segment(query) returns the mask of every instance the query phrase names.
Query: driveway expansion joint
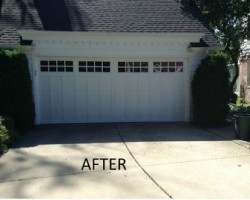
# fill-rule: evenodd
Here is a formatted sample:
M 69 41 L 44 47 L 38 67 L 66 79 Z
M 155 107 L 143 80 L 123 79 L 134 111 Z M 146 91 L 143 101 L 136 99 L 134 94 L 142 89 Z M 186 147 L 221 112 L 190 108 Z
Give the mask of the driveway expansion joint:
M 151 175 L 150 177 L 150 174 L 145 170 L 134 156 L 130 150 L 127 144 L 126 143 L 126 142 L 122 136 L 120 132 L 119 128 L 115 123 L 115 128 L 121 140 L 125 146 L 127 150 L 133 159 L 140 168 L 153 183 L 167 196 L 171 199 L 173 199 L 173 196 L 169 194 L 166 190 L 161 187 L 160 184 L 155 181 Z

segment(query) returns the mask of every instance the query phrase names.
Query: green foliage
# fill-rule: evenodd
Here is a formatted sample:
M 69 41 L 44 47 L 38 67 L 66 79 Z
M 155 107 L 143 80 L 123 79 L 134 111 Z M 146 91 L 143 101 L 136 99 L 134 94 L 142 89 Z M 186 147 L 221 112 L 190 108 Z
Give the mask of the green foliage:
M 195 0 L 195 1 L 201 10 L 203 14 L 208 22 L 209 26 L 213 29 L 220 40 L 226 46 L 226 50 L 233 50 L 233 51 L 237 49 L 237 53 L 241 46 L 240 43 L 244 42 L 244 39 L 248 39 L 250 36 L 249 29 L 249 25 L 250 1 L 246 0 L 229 0 L 231 1 L 225 0 L 208 0 L 210 1 L 202 0 Z
M 232 116 L 237 113 L 243 113 L 250 114 L 250 105 L 244 104 L 229 104 L 230 110 L 230 115 Z
M 8 147 L 15 142 L 18 137 L 18 135 L 16 131 L 15 130 L 13 121 L 9 118 L 8 117 L 4 117 L 0 115 L 0 154 L 6 152 Z
M 230 98 L 229 81 L 229 73 L 227 67 L 227 57 L 221 52 L 215 52 L 210 55 L 201 61 L 201 63 L 197 69 L 194 76 L 192 83 L 193 110 L 194 122 L 200 125 L 209 126 L 215 126 L 223 124 L 228 113 L 229 109 L 228 103 Z
M 31 81 L 29 72 L 27 59 L 25 55 L 18 50 L 0 50 L 0 92 L 1 96 L 0 101 L 0 114 L 11 117 L 14 121 L 16 128 L 21 131 L 25 131 L 33 126 L 35 113 L 34 112 L 34 105 L 32 96 Z
M 208 0 L 210 1 L 204 0 L 189 0 L 196 2 L 196 3 L 202 12 L 206 19 L 208 23 L 210 28 L 212 29 L 219 40 L 225 48 L 224 52 L 229 55 L 231 62 L 234 66 L 235 70 L 235 75 L 230 85 L 231 94 L 233 94 L 233 87 L 239 75 L 239 71 L 238 60 L 240 57 L 244 57 L 247 52 L 249 52 L 249 49 L 244 49 L 243 46 L 245 40 L 250 39 L 250 0 Z
M 230 110 L 230 115 L 232 116 L 237 113 L 246 113 L 250 114 L 250 104 L 247 104 L 244 99 L 245 98 L 242 98 L 238 96 L 237 97 L 236 104 L 231 103 L 229 104 Z

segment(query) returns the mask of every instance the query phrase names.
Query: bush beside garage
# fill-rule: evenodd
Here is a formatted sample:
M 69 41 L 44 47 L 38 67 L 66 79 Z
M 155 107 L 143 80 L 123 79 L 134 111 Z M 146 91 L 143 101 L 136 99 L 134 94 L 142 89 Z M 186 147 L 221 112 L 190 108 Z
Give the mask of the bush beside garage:
M 21 50 L 15 49 L 1 49 L 0 52 L 0 96 L 1 94 L 0 103 L 0 147 L 1 145 L 0 152 L 4 152 L 17 138 L 17 132 L 22 134 L 31 129 L 34 124 L 35 113 L 33 100 L 32 93 L 32 84 L 29 72 L 28 63 L 26 56 Z

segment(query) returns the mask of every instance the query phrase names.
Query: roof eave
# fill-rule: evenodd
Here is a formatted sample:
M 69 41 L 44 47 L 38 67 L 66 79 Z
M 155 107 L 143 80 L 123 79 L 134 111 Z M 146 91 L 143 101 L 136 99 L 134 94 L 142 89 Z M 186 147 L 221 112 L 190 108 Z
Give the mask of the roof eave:
M 205 52 L 203 51 L 208 52 L 217 50 L 221 51 L 219 50 L 224 50 L 224 47 L 222 46 L 215 46 L 201 47 L 193 47 L 189 46 L 188 49 L 188 51 L 193 53 L 198 52 Z
M 105 36 L 103 35 L 110 36 L 140 36 L 142 35 L 146 37 L 156 37 L 154 36 L 161 37 L 184 37 L 182 36 L 189 37 L 193 37 L 200 38 L 204 37 L 205 33 L 199 32 L 149 32 L 95 32 L 89 31 L 83 32 L 71 31 L 73 32 L 65 31 L 48 31 L 28 30 L 17 30 L 17 32 L 21 35 L 24 40 L 32 40 L 37 39 L 37 36 L 44 37 L 48 36 L 51 37 L 57 37 L 58 39 L 58 33 L 60 33 L 60 37 L 68 37 L 70 33 L 72 37 L 73 36 L 75 37 L 92 36 Z
M 24 45 L 10 44 L 0 44 L 0 49 L 15 49 L 13 48 L 20 49 L 24 49 L 28 50 L 29 49 L 33 49 L 33 46 L 31 45 Z

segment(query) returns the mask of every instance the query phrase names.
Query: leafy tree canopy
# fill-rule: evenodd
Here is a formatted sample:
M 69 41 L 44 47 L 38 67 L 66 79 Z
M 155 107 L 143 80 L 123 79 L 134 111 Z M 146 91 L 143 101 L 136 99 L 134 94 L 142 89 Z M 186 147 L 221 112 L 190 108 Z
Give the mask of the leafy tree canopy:
M 225 48 L 225 53 L 227 53 L 235 69 L 235 76 L 231 84 L 231 91 L 233 91 L 233 87 L 239 75 L 239 71 L 238 60 L 243 57 L 248 53 L 250 49 L 243 49 L 250 47 L 248 45 L 244 45 L 245 42 L 250 39 L 250 0 L 191 0 L 192 2 L 197 4 L 206 20 L 210 28 L 212 29 L 219 40 Z

